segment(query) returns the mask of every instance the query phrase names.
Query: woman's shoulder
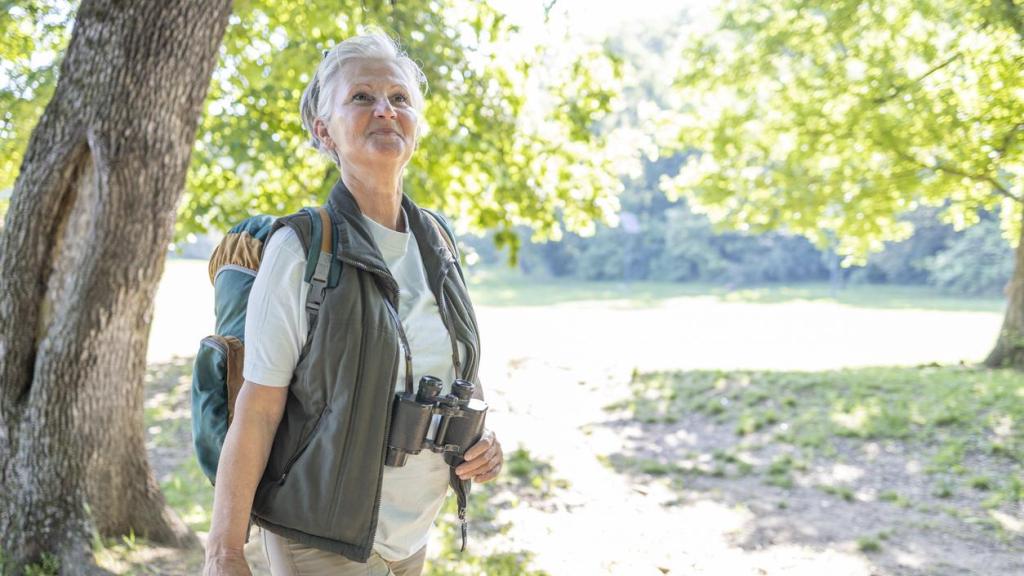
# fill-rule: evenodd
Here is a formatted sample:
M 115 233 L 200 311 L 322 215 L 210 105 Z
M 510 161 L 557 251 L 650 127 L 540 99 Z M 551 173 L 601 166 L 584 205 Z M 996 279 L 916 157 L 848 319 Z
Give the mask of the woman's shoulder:
M 290 260 L 304 260 L 305 258 L 301 242 L 296 232 L 287 225 L 274 232 L 268 241 L 264 250 L 263 259 L 265 261 L 269 258 L 273 257 L 280 258 L 286 258 Z

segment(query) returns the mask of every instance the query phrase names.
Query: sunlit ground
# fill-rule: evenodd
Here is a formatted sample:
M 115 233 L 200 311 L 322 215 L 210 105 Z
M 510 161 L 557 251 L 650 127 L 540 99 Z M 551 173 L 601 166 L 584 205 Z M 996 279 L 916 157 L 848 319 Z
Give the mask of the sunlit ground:
M 483 339 L 482 377 L 492 407 L 488 425 L 498 431 L 510 460 L 501 483 L 477 488 L 470 556 L 455 551 L 450 514 L 443 517 L 430 545 L 430 574 L 557 575 L 623 574 L 837 575 L 1000 574 L 1024 567 L 1024 509 L 1020 509 L 1021 441 L 1020 411 L 998 409 L 1024 399 L 1021 378 L 1011 373 L 972 372 L 965 366 L 984 358 L 1001 323 L 1001 301 L 954 299 L 923 289 L 854 287 L 835 295 L 821 285 L 735 289 L 671 284 L 557 283 L 526 280 L 501 273 L 472 280 Z M 185 405 L 190 360 L 200 339 L 212 329 L 212 293 L 203 261 L 169 261 L 158 298 L 149 354 L 152 386 L 147 408 L 153 458 L 164 458 L 162 482 L 172 504 L 201 535 L 208 527 L 210 493 L 187 450 L 188 432 Z

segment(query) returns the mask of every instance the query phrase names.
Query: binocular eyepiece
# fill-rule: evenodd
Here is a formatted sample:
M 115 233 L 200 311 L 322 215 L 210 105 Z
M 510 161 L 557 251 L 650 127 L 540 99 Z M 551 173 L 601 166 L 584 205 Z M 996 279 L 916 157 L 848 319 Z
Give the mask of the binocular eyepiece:
M 440 396 L 443 386 L 442 380 L 432 376 L 422 376 L 416 394 L 404 392 L 395 396 L 384 465 L 400 467 L 405 465 L 408 454 L 417 454 L 424 449 L 443 454 L 446 462 L 451 466 L 462 464 L 465 451 L 479 440 L 482 434 L 488 404 L 478 399 L 473 399 L 474 385 L 466 380 L 456 379 L 449 394 Z

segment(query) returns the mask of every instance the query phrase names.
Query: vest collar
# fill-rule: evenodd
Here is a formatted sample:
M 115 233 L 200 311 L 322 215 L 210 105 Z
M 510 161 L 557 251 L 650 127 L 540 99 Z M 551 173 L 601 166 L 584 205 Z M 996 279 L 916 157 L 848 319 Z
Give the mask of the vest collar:
M 339 178 L 329 196 L 327 205 L 335 217 L 338 248 L 338 257 L 344 261 L 362 265 L 381 272 L 387 272 L 387 267 L 370 231 L 363 220 L 363 215 L 353 195 Z M 433 280 L 435 274 L 446 268 L 454 259 L 431 216 L 422 211 L 407 195 L 403 195 L 402 206 L 405 211 L 407 223 L 415 238 L 429 279 Z

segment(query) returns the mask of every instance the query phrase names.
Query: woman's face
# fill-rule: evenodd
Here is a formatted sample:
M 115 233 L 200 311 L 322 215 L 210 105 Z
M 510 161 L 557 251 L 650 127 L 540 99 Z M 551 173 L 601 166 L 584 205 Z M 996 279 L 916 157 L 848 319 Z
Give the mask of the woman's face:
M 413 104 L 414 88 L 405 72 L 394 62 L 381 59 L 354 59 L 345 63 L 340 71 L 329 120 L 325 126 L 318 121 L 317 131 L 323 141 L 336 150 L 343 167 L 371 168 L 401 170 L 409 160 L 415 147 L 419 114 Z

